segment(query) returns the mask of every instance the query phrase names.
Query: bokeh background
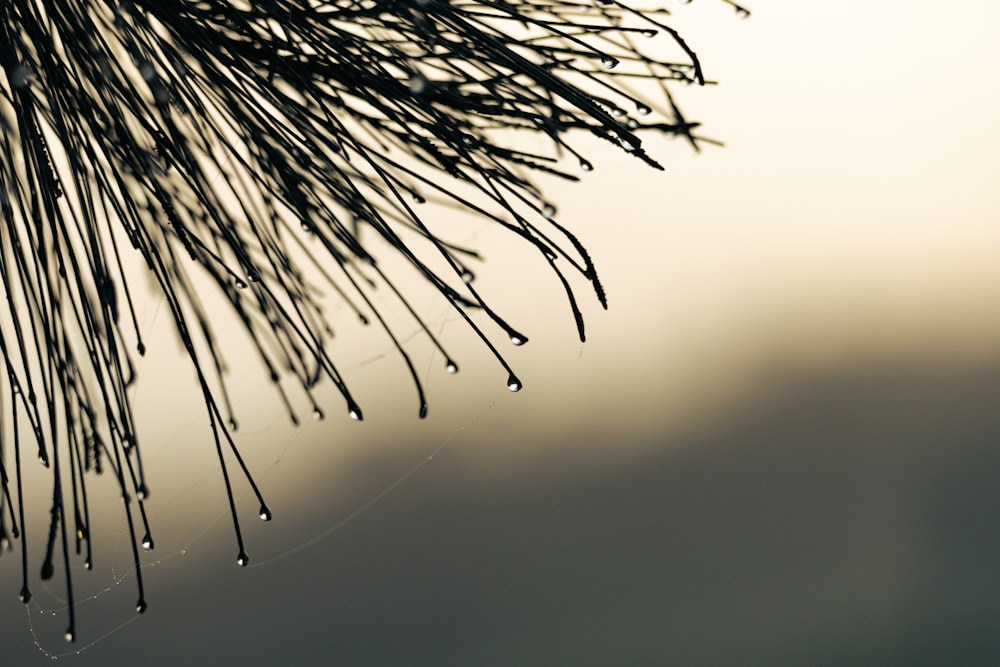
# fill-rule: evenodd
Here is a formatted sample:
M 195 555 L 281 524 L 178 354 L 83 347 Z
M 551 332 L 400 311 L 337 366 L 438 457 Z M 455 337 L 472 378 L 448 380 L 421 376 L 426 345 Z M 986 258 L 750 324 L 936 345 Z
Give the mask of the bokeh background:
M 45 665 L 56 655 L 77 665 L 609 665 L 996 664 L 1000 657 L 1000 227 L 997 182 L 1000 175 L 1000 49 L 995 38 L 1000 4 L 976 0 L 961 3 L 759 0 L 751 20 L 741 22 L 724 3 L 701 0 L 678 10 L 675 21 L 720 86 L 681 91 L 681 104 L 726 146 L 695 155 L 680 141 L 647 146 L 669 169 L 659 174 L 607 146 L 584 144 L 596 169 L 583 186 L 551 185 L 547 194 L 593 254 L 609 292 L 611 312 L 587 305 L 588 343 L 579 344 L 557 285 L 498 234 L 478 230 L 469 242 L 490 249 L 479 279 L 497 305 L 532 341 L 508 354 L 526 386 L 518 395 L 443 306 L 431 323 L 462 352 L 462 373 L 448 377 L 430 349 L 414 353 L 429 388 L 431 415 L 422 423 L 401 365 L 383 340 L 345 337 L 347 375 L 367 411 L 362 425 L 330 410 L 327 420 L 294 430 L 253 369 L 235 368 L 242 446 L 276 516 L 270 525 L 254 521 L 256 506 L 244 488 L 241 508 L 253 567 L 239 569 L 219 476 L 196 394 L 168 353 L 146 364 L 136 400 L 149 429 L 146 446 L 156 549 L 145 558 L 149 611 L 136 621 L 127 541 L 111 493 L 94 573 L 77 572 L 80 642 L 68 647 L 59 588 L 40 587 L 27 614 L 20 602 L 17 552 L 0 557 L 0 651 L 4 665 Z M 142 312 L 151 338 L 165 327 L 154 299 Z

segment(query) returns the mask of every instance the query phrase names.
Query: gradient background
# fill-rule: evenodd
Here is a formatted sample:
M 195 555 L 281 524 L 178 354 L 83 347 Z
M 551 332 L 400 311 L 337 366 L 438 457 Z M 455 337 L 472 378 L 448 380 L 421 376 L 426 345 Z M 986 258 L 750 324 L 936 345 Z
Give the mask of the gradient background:
M 240 505 L 254 568 L 238 568 L 220 480 L 196 397 L 172 364 L 148 362 L 136 401 L 144 416 L 156 546 L 145 567 L 150 611 L 130 624 L 135 596 L 127 546 L 111 496 L 95 573 L 77 576 L 80 604 L 77 664 L 610 665 L 995 664 L 1000 660 L 1000 442 L 1000 131 L 999 4 L 972 0 L 963 3 L 759 0 L 751 21 L 738 21 L 724 4 L 701 0 L 679 12 L 675 24 L 697 50 L 718 87 L 682 92 L 685 110 L 728 146 L 695 156 L 681 141 L 647 148 L 669 166 L 662 175 L 602 145 L 588 149 L 597 170 L 583 187 L 550 187 L 560 215 L 592 251 L 612 300 L 609 314 L 587 307 L 589 341 L 580 346 L 554 280 L 508 255 L 504 237 L 482 232 L 470 240 L 493 251 L 480 273 L 483 288 L 532 342 L 507 354 L 527 386 L 518 396 L 505 391 L 504 378 L 443 308 L 433 325 L 464 351 L 458 377 L 444 376 L 441 359 L 415 348 L 432 399 L 429 419 L 419 423 L 412 390 L 382 340 L 357 343 L 347 375 L 367 411 L 363 425 L 331 413 L 325 422 L 292 430 L 252 370 L 237 370 L 242 446 L 276 516 L 262 526 L 249 496 Z M 40 665 L 67 649 L 59 594 L 35 583 L 30 622 L 18 601 L 19 563 L 15 552 L 0 558 L 0 651 L 4 665 Z M 159 327 L 156 302 L 143 310 L 152 337 Z

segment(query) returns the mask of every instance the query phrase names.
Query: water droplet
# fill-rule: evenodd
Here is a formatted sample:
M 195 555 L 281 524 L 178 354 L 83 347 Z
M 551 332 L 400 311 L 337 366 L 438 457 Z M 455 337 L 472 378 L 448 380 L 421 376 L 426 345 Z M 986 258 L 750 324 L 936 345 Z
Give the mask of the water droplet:
M 428 406 L 426 403 L 422 403 L 422 404 L 419 411 L 419 418 L 421 419 L 425 419 L 428 413 Z
M 513 345 L 517 346 L 521 346 L 525 344 L 528 339 L 524 336 L 513 332 L 510 336 L 510 340 Z
M 25 585 L 20 592 L 19 597 L 22 603 L 26 604 L 31 601 L 32 595 L 29 589 Z
M 188 553 L 186 549 L 181 549 L 179 553 L 182 557 L 187 555 L 187 553 Z
M 640 126 L 637 120 L 633 118 L 629 118 L 626 123 L 627 127 L 630 129 L 636 129 Z
M 651 107 L 641 102 L 636 102 L 636 111 L 638 114 L 643 116 L 651 114 Z
M 555 206 L 549 203 L 545 203 L 542 208 L 542 214 L 546 219 L 551 220 L 554 218 L 557 210 Z
M 154 549 L 154 543 L 149 533 L 146 533 L 141 542 L 143 548 L 148 551 Z
M 13 70 L 10 77 L 10 81 L 13 87 L 18 88 L 25 88 L 28 84 L 32 73 L 30 68 L 24 65 L 18 65 Z
M 312 414 L 312 418 L 316 421 L 320 421 L 324 419 L 325 415 L 323 411 L 318 407 L 314 407 Z
M 581 169 L 585 172 L 589 172 L 593 171 L 593 164 L 587 160 L 580 158 L 580 165 Z
M 520 381 L 515 375 L 511 374 L 508 378 L 507 383 L 507 388 L 512 392 L 517 392 L 521 390 L 523 386 Z
M 248 286 L 246 282 L 241 279 L 236 279 L 234 284 L 237 289 L 246 289 Z
M 245 552 L 241 551 L 238 555 L 237 564 L 242 567 L 246 567 L 249 563 L 249 557 Z
M 143 501 L 149 498 L 149 490 L 145 483 L 141 483 L 137 489 L 136 495 L 139 500 Z
M 658 33 L 658 31 L 654 29 L 644 29 L 640 31 L 640 35 L 646 38 L 651 38 L 655 37 Z
M 238 429 L 238 422 L 231 416 L 228 421 L 228 426 L 231 432 L 236 432 Z
M 615 68 L 619 63 L 618 59 L 611 56 L 604 54 L 601 58 L 601 65 L 606 69 L 610 70 Z
M 611 115 L 616 118 L 619 118 L 625 115 L 625 111 L 619 107 L 615 107 L 611 109 Z
M 260 276 L 259 272 L 255 269 L 250 269 L 252 270 L 248 271 L 247 278 L 250 283 L 256 283 L 260 281 Z
M 153 81 L 156 77 L 156 73 L 155 69 L 151 63 L 147 62 L 144 62 L 139 65 L 139 70 L 140 74 L 145 81 L 149 82 Z
M 625 151 L 629 152 L 633 152 L 636 150 L 636 146 L 630 140 L 623 137 L 619 137 L 619 142 L 621 146 Z
M 428 81 L 421 73 L 415 73 L 410 78 L 408 82 L 408 86 L 411 93 L 415 95 L 418 95 L 426 91 Z
M 446 372 L 450 374 L 456 374 L 459 369 L 456 363 L 450 360 L 446 364 Z
M 741 6 L 737 6 L 735 9 L 737 17 L 741 19 L 747 19 L 750 15 L 750 11 L 745 8 Z
M 136 609 L 137 613 L 142 614 L 147 610 L 147 604 L 144 599 L 140 598 L 136 604 Z
M 418 204 L 422 204 L 426 203 L 427 199 L 418 193 L 414 192 L 412 196 L 414 203 Z
M 272 520 L 272 514 L 269 508 L 265 505 L 261 505 L 259 512 L 259 517 L 261 520 L 266 522 Z
M 359 407 L 353 406 L 349 408 L 349 414 L 350 418 L 356 421 L 363 421 L 363 415 Z
M 84 563 L 84 568 L 89 571 L 92 570 L 93 566 L 92 562 L 90 559 L 86 559 Z
M 71 642 L 71 643 L 75 641 L 75 634 L 73 630 L 72 629 L 68 629 L 65 634 L 64 637 L 67 642 Z
M 307 222 L 302 222 L 300 226 L 303 232 L 310 232 L 313 230 L 312 229 L 311 225 Z
M 473 282 L 475 278 L 475 274 L 469 269 L 463 269 L 460 275 L 461 279 L 467 284 L 469 284 Z

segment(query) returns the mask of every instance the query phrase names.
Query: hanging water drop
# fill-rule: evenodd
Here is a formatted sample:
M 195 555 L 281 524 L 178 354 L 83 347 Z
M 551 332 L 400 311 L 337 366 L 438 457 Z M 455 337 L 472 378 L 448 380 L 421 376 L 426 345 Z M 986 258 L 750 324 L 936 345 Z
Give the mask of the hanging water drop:
M 137 498 L 141 501 L 146 501 L 149 497 L 149 490 L 146 484 L 143 481 L 138 487 L 136 491 Z
M 22 603 L 26 604 L 31 601 L 32 596 L 31 592 L 26 585 L 20 590 L 19 597 Z
M 517 333 L 512 333 L 510 336 L 511 343 L 515 346 L 520 346 L 524 345 L 527 341 L 527 337 Z
M 241 551 L 238 555 L 237 560 L 237 564 L 242 567 L 246 567 L 249 563 L 249 557 L 245 552 Z
M 136 604 L 136 609 L 137 613 L 142 614 L 146 611 L 148 606 L 144 598 L 140 598 Z
M 421 73 L 415 73 L 410 78 L 408 82 L 408 87 L 410 92 L 415 95 L 418 95 L 426 91 L 428 81 Z
M 10 83 L 15 88 L 23 88 L 27 86 L 32 74 L 31 69 L 23 65 L 14 66 L 10 76 Z
M 71 643 L 75 641 L 75 633 L 72 629 L 68 629 L 65 634 L 64 637 L 66 641 Z
M 581 169 L 585 172 L 591 172 L 594 168 L 592 163 L 585 159 L 580 158 L 580 165 Z
M 542 216 L 549 220 L 555 219 L 554 218 L 557 210 L 555 206 L 549 203 L 545 203 L 542 208 Z
M 454 361 L 449 360 L 446 364 L 446 372 L 449 374 L 456 374 L 459 369 L 457 365 Z
M 141 545 L 144 549 L 148 551 L 154 549 L 154 543 L 149 533 L 146 533 L 142 539 Z
M 145 81 L 149 82 L 153 81 L 156 77 L 156 73 L 155 69 L 151 63 L 147 62 L 144 62 L 139 65 L 139 70 L 140 74 Z
M 235 287 L 238 289 L 246 289 L 248 286 L 246 282 L 241 279 L 237 278 L 234 283 Z
M 312 413 L 312 417 L 314 421 L 322 421 L 325 417 L 324 413 L 319 407 L 315 407 Z
M 259 512 L 259 517 L 262 521 L 269 522 L 272 518 L 272 514 L 269 508 L 265 505 L 261 505 Z
M 618 59 L 606 54 L 601 56 L 601 65 L 606 69 L 610 70 L 615 68 L 619 63 Z
M 636 102 L 636 113 L 643 116 L 651 114 L 651 107 L 641 102 Z
M 228 426 L 231 432 L 236 432 L 238 429 L 238 422 L 231 416 L 228 420 Z
M 520 381 L 515 375 L 511 374 L 508 378 L 507 383 L 507 388 L 512 392 L 517 392 L 521 390 L 523 386 Z
M 736 6 L 735 9 L 736 14 L 739 19 L 747 19 L 750 15 L 750 11 L 745 8 L 741 6 Z
M 655 37 L 658 33 L 658 31 L 654 29 L 644 29 L 640 31 L 640 35 L 646 38 L 651 38 Z
M 356 421 L 363 421 L 363 415 L 359 407 L 355 406 L 349 409 L 349 414 L 350 418 Z
M 463 269 L 460 275 L 462 281 L 468 284 L 472 283 L 475 278 L 475 274 L 471 270 L 467 269 Z

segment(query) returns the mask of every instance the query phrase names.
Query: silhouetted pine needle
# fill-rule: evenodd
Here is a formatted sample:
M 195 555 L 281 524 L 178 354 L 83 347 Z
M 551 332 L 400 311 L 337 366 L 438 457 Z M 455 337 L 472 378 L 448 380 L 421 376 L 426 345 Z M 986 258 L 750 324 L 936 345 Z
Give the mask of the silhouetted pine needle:
M 224 381 L 225 365 L 209 314 L 196 293 L 192 269 L 214 281 L 241 323 L 294 422 L 297 418 L 287 380 L 310 399 L 315 418 L 324 415 L 311 390 L 324 377 L 339 389 L 351 418 L 363 416 L 324 344 L 332 331 L 308 272 L 321 276 L 362 322 L 384 328 L 408 368 L 423 418 L 428 406 L 414 363 L 370 296 L 386 288 L 443 355 L 448 373 L 459 368 L 404 295 L 380 258 L 395 252 L 462 317 L 505 370 L 512 391 L 522 385 L 492 340 L 467 314 L 477 309 L 516 346 L 527 341 L 476 290 L 469 264 L 478 254 L 438 237 L 424 201 L 453 206 L 501 226 L 542 255 L 564 287 L 582 341 L 585 327 L 573 288 L 574 273 L 607 305 L 595 268 L 580 242 L 562 225 L 531 179 L 539 172 L 574 180 L 594 167 L 573 145 L 580 129 L 613 144 L 653 167 L 662 168 L 641 144 L 640 133 L 697 138 L 668 91 L 667 83 L 705 83 L 697 57 L 667 22 L 668 10 L 637 10 L 615 0 L 236 1 L 5 0 L 0 7 L 0 204 L 3 222 L 0 276 L 8 310 L 0 328 L 0 353 L 3 357 L 0 528 L 3 551 L 20 538 L 24 602 L 31 598 L 22 477 L 28 445 L 52 474 L 51 512 L 40 577 L 52 578 L 61 552 L 69 608 L 68 640 L 75 636 L 70 550 L 93 566 L 87 489 L 92 473 L 107 473 L 122 493 L 139 591 L 138 612 L 146 608 L 138 549 L 154 547 L 144 507 L 148 493 L 128 390 L 135 379 L 135 356 L 146 351 L 122 257 L 138 251 L 160 291 L 204 398 L 235 528 L 240 565 L 248 564 L 234 498 L 233 464 L 258 497 L 262 520 L 272 516 L 233 440 L 236 423 Z M 515 146 L 502 142 L 511 130 L 541 138 Z M 678 63 L 654 55 L 679 53 Z

